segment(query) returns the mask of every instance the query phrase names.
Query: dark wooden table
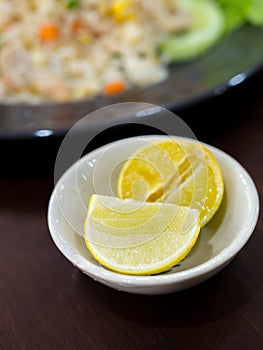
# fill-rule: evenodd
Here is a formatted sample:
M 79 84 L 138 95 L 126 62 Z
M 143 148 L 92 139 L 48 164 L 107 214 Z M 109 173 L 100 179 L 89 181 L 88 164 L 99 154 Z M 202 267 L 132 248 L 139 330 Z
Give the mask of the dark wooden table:
M 33 167 L 31 157 L 35 146 L 27 145 L 24 150 L 16 145 L 12 152 L 12 145 L 1 144 L 2 164 L 0 188 L 0 349 L 8 350 L 35 349 L 96 349 L 218 349 L 259 350 L 263 348 L 263 220 L 261 215 L 252 237 L 235 259 L 221 272 L 209 280 L 193 288 L 177 293 L 160 296 L 150 296 L 134 295 L 113 290 L 94 281 L 83 274 L 69 263 L 56 248 L 50 236 L 47 224 L 47 211 L 48 201 L 53 188 L 52 162 L 46 162 L 48 158 L 53 160 L 57 145 L 54 141 L 53 148 L 49 145 L 39 150 Z M 235 157 L 249 172 L 254 179 L 261 197 L 261 206 L 263 194 L 263 99 L 263 76 L 246 88 L 236 92 L 235 100 L 232 95 L 181 113 L 192 125 L 200 139 L 218 147 Z M 16 162 L 10 161 L 11 156 L 16 156 Z M 27 171 L 23 170 L 24 165 L 28 166 Z

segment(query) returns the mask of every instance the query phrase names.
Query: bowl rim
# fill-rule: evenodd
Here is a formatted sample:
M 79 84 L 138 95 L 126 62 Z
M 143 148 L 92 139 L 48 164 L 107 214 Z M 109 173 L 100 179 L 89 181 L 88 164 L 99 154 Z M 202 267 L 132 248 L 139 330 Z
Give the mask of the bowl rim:
M 135 141 L 136 137 L 131 137 L 108 143 L 94 150 L 87 154 L 78 161 L 69 167 L 55 185 L 49 200 L 47 218 L 49 231 L 54 243 L 60 251 L 70 262 L 92 278 L 120 286 L 133 287 L 150 287 L 174 284 L 179 283 L 210 273 L 231 261 L 235 256 L 244 246 L 250 238 L 256 226 L 259 214 L 259 196 L 254 182 L 250 175 L 247 171 L 238 161 L 228 154 L 220 149 L 204 142 L 183 137 L 171 135 L 143 135 L 138 137 L 145 139 L 168 138 L 175 138 L 193 141 L 205 146 L 209 149 L 222 157 L 226 161 L 230 162 L 234 165 L 235 171 L 238 171 L 246 184 L 246 191 L 249 195 L 250 200 L 248 204 L 249 210 L 245 224 L 240 231 L 237 237 L 231 242 L 232 243 L 217 254 L 217 255 L 198 265 L 185 270 L 167 274 L 162 274 L 142 276 L 123 274 L 109 270 L 100 265 L 95 265 L 81 256 L 76 259 L 76 256 L 68 254 L 65 242 L 61 243 L 57 236 L 56 230 L 53 224 L 52 209 L 57 200 L 56 196 L 56 192 L 59 186 L 72 170 L 83 162 L 88 158 L 96 156 L 107 147 L 110 147 L 112 144 Z

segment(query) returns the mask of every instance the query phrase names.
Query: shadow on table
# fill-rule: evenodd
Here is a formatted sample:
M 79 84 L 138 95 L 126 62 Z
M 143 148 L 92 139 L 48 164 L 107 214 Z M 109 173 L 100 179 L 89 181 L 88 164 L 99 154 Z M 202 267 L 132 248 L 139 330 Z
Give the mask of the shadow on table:
M 191 327 L 200 324 L 210 322 L 218 318 L 224 317 L 246 302 L 247 296 L 245 285 L 240 285 L 240 281 L 236 279 L 232 269 L 226 268 L 224 274 L 220 273 L 209 280 L 195 287 L 182 291 L 170 294 L 153 296 L 135 295 L 116 291 L 102 285 L 94 285 L 94 281 L 86 281 L 86 277 L 81 275 L 79 282 L 83 289 L 83 283 L 87 287 L 93 289 L 96 295 L 96 301 L 110 311 L 123 318 L 128 319 L 145 326 L 150 325 L 156 327 L 170 327 L 174 328 L 187 327 Z M 224 287 L 224 293 L 228 293 L 222 298 L 221 292 L 223 283 Z M 235 290 L 226 288 L 228 284 L 232 286 L 235 284 Z

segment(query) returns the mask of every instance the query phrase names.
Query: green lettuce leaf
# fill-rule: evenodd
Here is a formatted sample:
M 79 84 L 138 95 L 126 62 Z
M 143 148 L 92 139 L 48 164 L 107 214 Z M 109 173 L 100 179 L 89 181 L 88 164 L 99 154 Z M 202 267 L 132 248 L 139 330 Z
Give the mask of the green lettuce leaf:
M 248 12 L 247 19 L 250 23 L 256 26 L 263 26 L 263 0 L 251 0 L 250 8 Z
M 247 21 L 247 17 L 250 10 L 252 0 L 217 0 L 223 11 L 225 16 L 225 28 L 226 32 L 228 32 L 241 26 Z M 259 2 L 261 1 L 263 0 L 259 0 Z

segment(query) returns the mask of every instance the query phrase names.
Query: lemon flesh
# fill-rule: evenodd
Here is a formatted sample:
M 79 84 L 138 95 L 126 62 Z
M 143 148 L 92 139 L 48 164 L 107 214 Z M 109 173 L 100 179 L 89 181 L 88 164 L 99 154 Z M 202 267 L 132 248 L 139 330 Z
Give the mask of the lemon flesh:
M 223 197 L 224 187 L 221 171 L 216 159 L 212 153 L 204 146 L 196 142 L 185 140 L 171 138 L 154 142 L 140 148 L 126 161 L 120 172 L 118 182 L 118 196 L 122 199 L 144 200 L 149 202 L 162 201 L 176 204 L 180 206 L 187 206 L 200 211 L 200 217 L 201 227 L 205 225 L 214 215 L 220 206 Z
M 84 238 L 89 251 L 100 264 L 114 271 L 126 274 L 137 275 L 147 275 L 159 273 L 165 271 L 179 262 L 188 255 L 197 240 L 200 230 L 199 214 L 198 210 L 185 207 L 181 207 L 173 204 L 156 202 L 149 203 L 131 200 L 123 200 L 116 197 L 112 197 L 94 194 L 90 200 L 87 214 L 84 226 Z

